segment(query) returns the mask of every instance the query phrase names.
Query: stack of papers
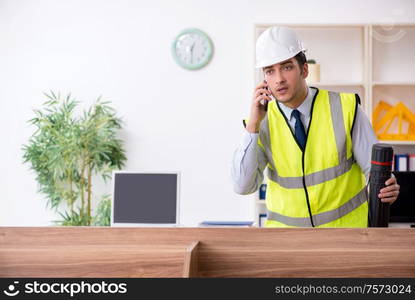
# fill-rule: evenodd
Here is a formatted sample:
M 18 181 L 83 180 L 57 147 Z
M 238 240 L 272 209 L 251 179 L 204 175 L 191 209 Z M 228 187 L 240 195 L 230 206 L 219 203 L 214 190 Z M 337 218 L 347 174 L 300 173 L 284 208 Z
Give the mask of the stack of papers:
M 249 227 L 253 226 L 253 222 L 251 221 L 204 221 L 198 224 L 201 227 Z

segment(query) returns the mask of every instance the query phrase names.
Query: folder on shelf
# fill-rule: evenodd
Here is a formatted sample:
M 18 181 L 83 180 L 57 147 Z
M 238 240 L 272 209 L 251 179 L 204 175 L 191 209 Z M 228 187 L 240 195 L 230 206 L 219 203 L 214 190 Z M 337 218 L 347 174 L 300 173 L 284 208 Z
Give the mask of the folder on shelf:
M 267 184 L 261 184 L 259 190 L 259 200 L 265 200 L 266 196 L 266 194 Z
M 415 154 L 408 154 L 408 171 L 415 171 Z
M 395 160 L 395 171 L 402 171 L 400 172 L 408 171 L 408 155 L 406 154 L 396 154 L 395 157 L 394 162 Z

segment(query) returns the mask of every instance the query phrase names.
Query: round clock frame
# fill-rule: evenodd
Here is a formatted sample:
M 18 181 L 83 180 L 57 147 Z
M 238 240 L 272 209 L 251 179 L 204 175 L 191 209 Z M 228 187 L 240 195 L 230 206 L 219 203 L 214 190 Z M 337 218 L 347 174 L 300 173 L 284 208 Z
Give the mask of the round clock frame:
M 213 45 L 212 41 L 208 35 L 202 31 L 198 29 L 194 28 L 190 28 L 184 30 L 179 33 L 175 39 L 172 44 L 172 54 L 177 64 L 186 69 L 191 70 L 197 70 L 202 68 L 206 66 L 210 61 L 212 57 L 213 53 Z M 189 63 L 182 59 L 178 53 L 179 47 L 178 49 L 178 44 L 182 42 L 182 40 L 186 35 L 190 37 L 194 36 L 201 41 L 206 44 L 206 50 L 204 47 L 203 57 L 199 62 L 193 63 Z M 186 48 L 188 51 L 189 47 L 187 44 Z M 190 51 L 194 50 L 190 46 Z M 190 55 L 193 55 L 192 51 Z

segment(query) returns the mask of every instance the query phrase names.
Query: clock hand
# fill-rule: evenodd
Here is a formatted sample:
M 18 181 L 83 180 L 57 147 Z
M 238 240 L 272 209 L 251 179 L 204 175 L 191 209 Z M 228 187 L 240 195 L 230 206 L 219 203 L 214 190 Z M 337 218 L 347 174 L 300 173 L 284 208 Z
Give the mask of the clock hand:
M 191 58 L 191 63 L 193 63 L 193 51 L 195 44 L 195 42 L 193 42 L 190 48 Z
M 186 46 L 185 50 L 187 59 L 189 57 L 189 53 L 191 55 L 192 54 L 192 50 L 190 46 Z

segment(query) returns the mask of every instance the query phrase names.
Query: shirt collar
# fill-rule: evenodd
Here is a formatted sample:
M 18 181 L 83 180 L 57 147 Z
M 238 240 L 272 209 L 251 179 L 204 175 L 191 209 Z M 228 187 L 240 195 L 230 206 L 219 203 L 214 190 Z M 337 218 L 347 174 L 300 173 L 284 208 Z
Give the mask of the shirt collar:
M 308 90 L 307 95 L 304 101 L 300 106 L 296 108 L 300 113 L 306 117 L 306 118 L 310 116 L 311 112 L 312 101 L 317 90 L 314 88 L 307 87 Z M 293 109 L 277 101 L 276 101 L 278 106 L 279 106 L 288 120 L 290 120 Z

